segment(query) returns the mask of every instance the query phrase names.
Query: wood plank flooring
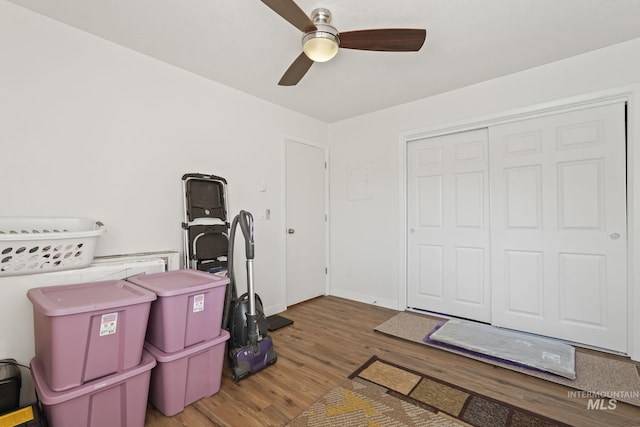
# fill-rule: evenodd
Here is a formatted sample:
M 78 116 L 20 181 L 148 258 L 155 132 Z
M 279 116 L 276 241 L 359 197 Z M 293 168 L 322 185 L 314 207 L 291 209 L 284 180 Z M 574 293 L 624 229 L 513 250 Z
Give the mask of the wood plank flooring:
M 568 392 L 573 389 L 425 346 L 385 335 L 374 331 L 375 327 L 392 317 L 398 311 L 328 296 L 318 298 L 291 307 L 281 315 L 294 321 L 294 324 L 270 333 L 278 356 L 277 363 L 235 384 L 231 378 L 230 370 L 225 364 L 220 392 L 211 397 L 201 399 L 174 417 L 166 417 L 150 406 L 147 412 L 145 427 L 261 426 L 284 426 L 336 384 L 354 371 L 373 355 L 498 399 L 576 426 L 640 426 L 640 408 L 619 402 L 614 409 L 593 410 L 587 408 L 588 399 L 569 397 Z

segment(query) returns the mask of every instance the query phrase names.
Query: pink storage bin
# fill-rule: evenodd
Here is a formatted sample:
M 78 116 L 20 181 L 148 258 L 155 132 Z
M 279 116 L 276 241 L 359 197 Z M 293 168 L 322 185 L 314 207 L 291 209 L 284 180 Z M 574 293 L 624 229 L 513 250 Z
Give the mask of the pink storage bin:
M 179 351 L 198 343 L 210 340 L 220 335 L 225 294 L 229 279 L 205 272 L 194 270 L 184 269 L 132 277 L 126 280 L 155 293 L 158 298 L 152 303 L 147 330 L 146 341 L 163 352 L 172 353 Z
M 40 399 L 50 427 L 144 427 L 151 371 L 156 364 L 155 359 L 148 352 L 143 352 L 141 364 L 131 369 L 92 381 L 71 390 L 60 392 L 53 391 L 46 383 L 41 368 L 34 357 L 31 362 L 31 372 L 36 390 Z
M 62 391 L 77 387 L 89 381 L 137 366 L 140 362 L 151 303 L 156 297 L 154 293 L 122 280 L 115 280 L 80 284 L 35 288 L 28 290 L 27 295 L 33 306 L 36 360 L 44 380 L 53 391 Z
M 167 416 L 173 416 L 183 411 L 185 407 L 202 398 L 214 395 L 220 388 L 226 341 L 229 337 L 229 333 L 223 329 L 221 334 L 215 339 L 197 344 L 175 353 L 168 354 L 158 349 L 149 343 L 145 343 L 145 349 L 157 359 L 157 366 L 152 370 L 150 386 L 149 401 L 161 412 Z

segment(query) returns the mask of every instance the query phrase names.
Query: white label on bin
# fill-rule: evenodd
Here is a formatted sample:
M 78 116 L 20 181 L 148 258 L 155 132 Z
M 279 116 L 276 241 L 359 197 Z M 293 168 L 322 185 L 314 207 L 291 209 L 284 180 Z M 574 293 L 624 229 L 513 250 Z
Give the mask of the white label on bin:
M 199 294 L 194 296 L 193 303 L 193 313 L 197 312 L 204 311 L 205 295 L 203 294 Z
M 117 322 L 118 312 L 103 314 L 101 317 L 100 331 L 99 336 L 104 336 L 108 335 L 115 334 L 117 329 Z

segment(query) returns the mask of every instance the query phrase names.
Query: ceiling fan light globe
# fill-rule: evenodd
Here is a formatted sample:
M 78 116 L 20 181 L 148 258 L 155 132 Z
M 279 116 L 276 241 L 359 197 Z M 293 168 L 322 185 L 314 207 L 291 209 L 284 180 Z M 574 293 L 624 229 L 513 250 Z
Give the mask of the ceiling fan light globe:
M 327 32 L 315 31 L 317 32 L 310 33 L 304 36 L 303 41 L 303 50 L 307 57 L 315 62 L 325 62 L 330 60 L 337 54 L 339 47 L 339 41 L 335 35 Z

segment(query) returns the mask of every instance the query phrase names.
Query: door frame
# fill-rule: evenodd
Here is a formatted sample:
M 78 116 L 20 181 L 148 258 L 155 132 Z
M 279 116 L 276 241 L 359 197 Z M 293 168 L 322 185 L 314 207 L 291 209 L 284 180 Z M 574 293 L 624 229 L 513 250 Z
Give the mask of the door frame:
M 407 310 L 407 240 L 406 236 L 407 216 L 407 144 L 415 140 L 482 128 L 505 123 L 623 101 L 627 103 L 627 145 L 626 149 L 627 177 L 627 271 L 628 301 L 628 354 L 634 361 L 640 361 L 640 182 L 636 183 L 640 178 L 640 83 L 627 86 L 619 87 L 510 110 L 459 121 L 451 122 L 411 131 L 404 132 L 399 135 L 398 148 L 399 192 L 399 229 L 398 310 Z
M 328 267 L 330 263 L 330 255 L 329 250 L 330 244 L 329 239 L 330 235 L 329 230 L 329 155 L 327 146 L 306 140 L 298 137 L 290 136 L 285 136 L 282 141 L 281 146 L 282 169 L 281 170 L 281 200 L 282 220 L 280 225 L 281 235 L 281 243 L 284 250 L 284 254 L 280 268 L 283 279 L 283 293 L 284 299 L 283 304 L 286 310 L 288 298 L 287 291 L 288 287 L 287 266 L 287 226 L 288 222 L 287 213 L 287 193 L 286 189 L 287 179 L 287 143 L 290 142 L 309 146 L 323 150 L 325 165 L 324 174 L 325 192 L 324 196 L 325 210 L 325 228 L 324 232 L 325 236 L 325 266 L 326 270 L 325 279 L 325 295 L 329 293 L 329 280 Z

